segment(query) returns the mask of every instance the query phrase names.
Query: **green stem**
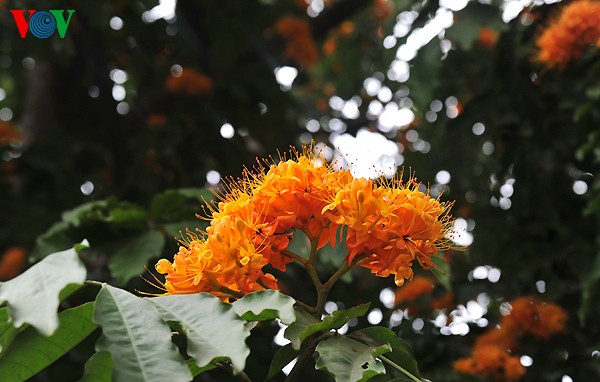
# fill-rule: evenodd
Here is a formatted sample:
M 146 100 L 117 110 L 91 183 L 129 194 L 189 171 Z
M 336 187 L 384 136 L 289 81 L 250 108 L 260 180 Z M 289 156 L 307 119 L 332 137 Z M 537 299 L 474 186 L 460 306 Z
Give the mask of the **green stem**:
M 246 382 L 253 382 L 250 378 L 244 371 L 240 371 L 235 377 L 236 377 L 240 380 Z M 229 363 L 223 362 L 217 362 L 216 365 L 233 373 L 233 369 L 231 365 Z
M 422 382 L 422 380 L 418 378 L 408 371 L 402 367 L 391 360 L 384 356 L 379 356 L 380 359 L 385 362 L 389 365 L 402 373 L 406 376 L 413 381 L 418 382 Z
M 310 306 L 309 305 L 297 300 L 296 299 L 295 305 L 297 305 L 304 309 L 307 313 L 311 314 L 315 314 L 316 312 L 315 308 Z

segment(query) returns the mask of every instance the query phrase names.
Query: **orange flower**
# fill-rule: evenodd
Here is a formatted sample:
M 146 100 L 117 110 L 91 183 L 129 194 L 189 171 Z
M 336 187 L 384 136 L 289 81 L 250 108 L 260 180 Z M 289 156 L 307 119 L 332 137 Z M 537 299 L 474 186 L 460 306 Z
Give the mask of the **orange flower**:
M 165 114 L 159 113 L 153 113 L 147 116 L 147 124 L 152 127 L 161 127 L 167 124 L 168 122 L 168 118 Z
M 351 264 L 358 255 L 364 256 L 359 265 L 369 269 L 378 276 L 385 277 L 391 274 L 395 274 L 395 281 L 398 286 L 402 285 L 404 280 L 413 278 L 412 261 L 416 258 L 424 269 L 428 269 L 434 265 L 430 258 L 437 255 L 439 249 L 451 248 L 450 241 L 446 237 L 451 228 L 451 218 L 447 213 L 453 203 L 443 203 L 418 190 L 419 185 L 412 177 L 406 184 L 397 179 L 379 185 L 367 179 L 357 178 L 342 185 L 330 202 L 323 210 L 327 217 L 338 224 L 348 227 L 347 236 L 348 260 Z
M 25 249 L 21 247 L 12 247 L 4 251 L 4 253 L 0 259 L 0 280 L 3 281 L 11 279 L 19 275 L 25 266 L 27 257 Z
M 412 280 L 396 290 L 395 295 L 395 300 L 396 304 L 400 304 L 406 302 L 410 302 L 416 300 L 420 297 L 424 295 L 429 294 L 433 291 L 435 286 L 433 281 L 429 278 L 420 276 L 415 276 Z
M 0 145 L 10 144 L 11 142 L 20 140 L 22 137 L 20 131 L 14 128 L 13 123 L 0 121 Z
M 515 349 L 518 345 L 519 339 L 519 333 L 517 333 L 508 326 L 502 326 L 492 329 L 481 335 L 476 339 L 475 343 L 474 348 L 487 345 L 492 345 L 496 346 L 505 350 L 511 350 Z
M 433 300 L 431 304 L 432 309 L 436 310 L 440 310 L 445 309 L 449 310 L 455 306 L 454 303 L 454 293 L 450 292 L 446 292 L 440 297 Z
M 536 59 L 540 62 L 551 68 L 564 69 L 571 61 L 576 60 L 589 48 L 593 46 L 600 47 L 600 6 L 600 2 L 587 0 L 580 0 L 565 5 L 556 19 L 541 33 L 536 42 L 538 51 Z
M 565 311 L 557 305 L 553 304 L 544 304 L 530 297 L 521 297 L 511 302 L 512 308 L 510 314 L 502 318 L 501 324 L 516 332 L 522 332 L 533 336 L 539 339 L 546 340 L 553 335 L 564 331 L 567 319 L 567 315 Z
M 165 85 L 167 91 L 174 93 L 182 94 L 190 96 L 197 96 L 211 93 L 213 88 L 213 82 L 208 76 L 191 68 L 185 68 L 179 73 L 170 75 L 167 79 Z
M 478 36 L 477 42 L 482 46 L 489 49 L 492 49 L 495 45 L 498 39 L 498 35 L 497 31 L 491 28 L 485 27 L 484 27 L 480 29 L 479 38 Z
M 387 0 L 377 0 L 375 1 L 375 5 L 374 14 L 378 21 L 383 21 L 390 17 L 392 15 L 393 9 L 393 4 L 391 1 Z
M 319 56 L 317 47 L 311 33 L 310 27 L 306 21 L 302 19 L 288 16 L 282 18 L 276 23 L 275 28 L 277 32 L 286 43 L 284 55 L 289 58 L 296 61 L 301 65 L 309 67 L 314 65 L 318 61 Z
M 519 358 L 511 355 L 505 350 L 499 347 L 492 345 L 483 345 L 474 349 L 472 357 L 458 360 L 454 364 L 455 369 L 464 373 L 483 376 L 491 379 L 495 381 L 508 382 L 517 381 L 521 379 L 525 373 L 525 368 L 521 364 Z

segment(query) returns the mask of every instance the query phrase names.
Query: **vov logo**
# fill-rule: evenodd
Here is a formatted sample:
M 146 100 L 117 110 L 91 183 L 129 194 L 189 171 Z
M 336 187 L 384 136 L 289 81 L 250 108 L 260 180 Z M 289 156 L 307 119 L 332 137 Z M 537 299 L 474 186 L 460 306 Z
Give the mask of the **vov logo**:
M 10 10 L 13 16 L 21 38 L 24 39 L 27 35 L 28 31 L 34 36 L 40 39 L 48 38 L 58 31 L 60 38 L 64 38 L 73 14 L 76 10 L 50 10 L 46 11 L 26 10 Z M 26 12 L 28 12 L 28 21 L 25 17 Z M 65 18 L 65 11 L 67 14 Z

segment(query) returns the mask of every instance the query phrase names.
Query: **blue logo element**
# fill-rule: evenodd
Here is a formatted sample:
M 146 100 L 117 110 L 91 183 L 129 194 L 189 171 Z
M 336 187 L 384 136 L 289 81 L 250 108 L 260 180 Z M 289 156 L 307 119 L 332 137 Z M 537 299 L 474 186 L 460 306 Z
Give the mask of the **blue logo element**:
M 49 12 L 45 11 L 37 11 L 30 17 L 29 24 L 29 29 L 34 36 L 42 39 L 50 37 L 54 32 L 56 28 L 56 21 L 54 17 Z

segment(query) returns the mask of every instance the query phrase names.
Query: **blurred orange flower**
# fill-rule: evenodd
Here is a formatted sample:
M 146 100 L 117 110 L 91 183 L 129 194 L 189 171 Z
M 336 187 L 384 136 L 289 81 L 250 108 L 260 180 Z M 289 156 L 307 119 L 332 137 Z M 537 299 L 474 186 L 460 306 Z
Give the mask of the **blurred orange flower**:
M 318 49 L 312 35 L 309 24 L 304 20 L 299 18 L 287 16 L 279 19 L 275 26 L 276 31 L 286 43 L 284 54 L 287 57 L 297 62 L 301 65 L 308 67 L 313 66 L 319 59 Z
M 0 281 L 3 281 L 11 279 L 19 275 L 24 268 L 26 264 L 27 256 L 25 249 L 21 247 L 11 247 L 4 251 L 3 255 L 0 259 Z
M 495 45 L 497 41 L 498 37 L 498 32 L 492 28 L 484 27 L 480 29 L 479 38 L 478 36 L 477 42 L 482 46 L 489 49 L 492 49 Z
M 15 128 L 12 123 L 8 122 L 0 121 L 0 145 L 5 145 L 18 140 L 22 139 L 22 135 L 21 135 L 20 131 Z
M 483 376 L 499 382 L 511 382 L 520 380 L 525 373 L 525 368 L 520 362 L 519 358 L 509 354 L 506 350 L 494 345 L 482 345 L 475 348 L 471 357 L 457 360 L 454 364 L 455 369 L 464 373 Z
M 202 95 L 211 93 L 213 89 L 213 82 L 210 77 L 191 68 L 185 68 L 179 73 L 170 75 L 167 79 L 165 85 L 166 90 L 170 92 L 192 96 Z
M 540 302 L 530 297 L 520 297 L 511 303 L 512 308 L 510 314 L 502 318 L 501 325 L 506 327 L 510 330 L 531 335 L 539 339 L 547 340 L 551 336 L 565 330 L 567 315 L 565 311 L 557 305 L 553 304 Z
M 549 303 L 542 303 L 531 297 L 520 297 L 511 302 L 512 308 L 510 314 L 502 317 L 499 326 L 479 336 L 475 342 L 471 357 L 456 361 L 454 365 L 456 370 L 466 373 L 484 376 L 497 381 L 517 381 L 524 375 L 525 371 L 518 358 L 509 354 L 519 346 L 523 335 L 528 334 L 538 339 L 547 340 L 550 336 L 564 331 L 567 318 L 566 312 L 557 305 Z
M 536 43 L 538 48 L 536 59 L 540 62 L 551 68 L 564 69 L 571 61 L 576 60 L 589 48 L 593 46 L 600 47 L 600 2 L 587 0 L 578 0 L 565 5 L 558 16 L 545 28 L 537 39 Z
M 421 276 L 415 276 L 410 282 L 406 283 L 401 287 L 396 290 L 395 295 L 395 300 L 396 304 L 413 301 L 424 295 L 429 294 L 433 291 L 435 286 L 433 281 L 429 278 Z

